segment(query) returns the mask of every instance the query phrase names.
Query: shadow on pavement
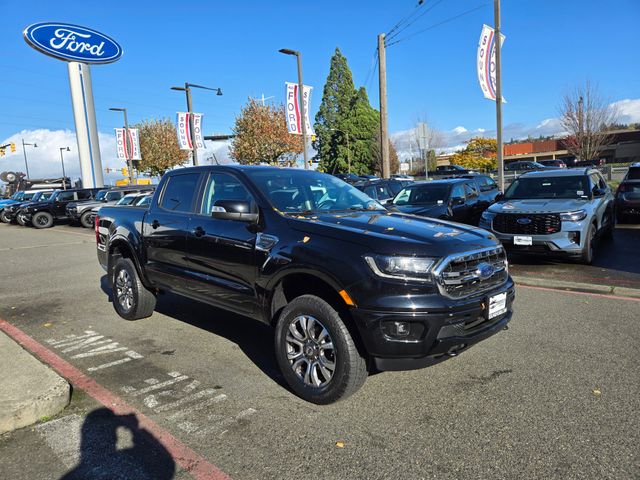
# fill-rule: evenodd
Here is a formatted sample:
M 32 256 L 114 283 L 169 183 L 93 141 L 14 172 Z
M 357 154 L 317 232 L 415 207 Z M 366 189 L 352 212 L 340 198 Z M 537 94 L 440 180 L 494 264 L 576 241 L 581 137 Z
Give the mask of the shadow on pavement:
M 517 255 L 509 254 L 510 268 L 511 273 L 515 275 L 532 276 L 542 279 L 548 278 L 558 280 L 609 285 L 634 288 L 640 288 L 640 228 L 634 225 L 622 224 L 615 229 L 613 240 L 602 240 L 597 248 L 593 263 L 589 265 L 583 265 L 569 259 L 539 255 Z
M 158 295 L 155 311 L 180 321 L 222 337 L 234 342 L 251 361 L 266 375 L 279 385 L 288 389 L 287 385 L 280 372 L 274 353 L 274 332 L 273 328 L 255 320 L 193 300 L 177 295 L 169 293 Z M 101 288 L 112 302 L 112 293 L 105 274 L 101 279 Z
M 142 480 L 168 480 L 174 478 L 176 466 L 174 460 L 166 449 L 150 432 L 140 427 L 136 415 L 117 415 L 108 408 L 100 408 L 91 412 L 85 419 L 81 429 L 80 452 L 80 462 L 75 468 L 63 476 L 60 480 L 127 480 L 131 479 Z

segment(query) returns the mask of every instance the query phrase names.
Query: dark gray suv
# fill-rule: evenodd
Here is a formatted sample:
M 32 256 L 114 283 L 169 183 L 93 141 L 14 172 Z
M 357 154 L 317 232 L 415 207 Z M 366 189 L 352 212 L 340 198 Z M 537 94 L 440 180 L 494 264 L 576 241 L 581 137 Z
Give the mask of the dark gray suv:
M 531 172 L 523 174 L 512 183 L 506 191 L 502 199 L 490 207 L 482 214 L 480 226 L 492 231 L 507 248 L 525 253 L 551 253 L 573 256 L 588 264 L 592 261 L 598 237 L 612 235 L 615 224 L 615 213 L 614 196 L 599 170 L 589 168 L 579 169 L 562 169 Z

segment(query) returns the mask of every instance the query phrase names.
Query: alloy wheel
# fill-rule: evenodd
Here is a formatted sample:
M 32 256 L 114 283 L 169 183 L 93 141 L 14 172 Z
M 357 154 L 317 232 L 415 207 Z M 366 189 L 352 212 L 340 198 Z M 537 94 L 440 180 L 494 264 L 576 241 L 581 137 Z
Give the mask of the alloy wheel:
M 323 387 L 331 381 L 336 367 L 336 353 L 333 342 L 329 333 L 322 323 L 312 316 L 304 315 L 296 316 L 289 326 L 286 338 L 287 359 L 294 373 L 307 385 L 313 387 Z
M 123 269 L 118 272 L 115 282 L 116 295 L 118 302 L 123 309 L 127 311 L 131 309 L 134 303 L 133 295 L 132 280 L 130 276 L 126 270 Z

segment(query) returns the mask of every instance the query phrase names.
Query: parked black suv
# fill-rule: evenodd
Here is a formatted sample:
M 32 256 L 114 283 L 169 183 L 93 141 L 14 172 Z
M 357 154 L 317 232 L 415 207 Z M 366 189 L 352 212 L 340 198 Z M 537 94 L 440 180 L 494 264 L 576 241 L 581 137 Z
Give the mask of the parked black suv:
M 618 187 L 615 198 L 617 221 L 623 224 L 630 215 L 640 216 L 640 163 L 635 163 L 630 166 L 623 180 Z
M 388 179 L 376 179 L 378 180 L 364 181 L 353 184 L 355 188 L 363 192 L 373 199 L 382 202 L 393 198 L 406 186 L 413 182 L 408 180 Z
M 380 204 L 353 187 L 329 175 L 297 169 L 251 166 L 206 166 L 176 169 L 164 175 L 148 209 L 112 206 L 102 207 L 96 220 L 97 253 L 112 288 L 114 309 L 128 321 L 152 315 L 158 292 L 169 291 L 257 319 L 275 327 L 275 354 L 285 380 L 300 397 L 319 404 L 331 403 L 356 391 L 365 381 L 368 370 L 404 370 L 424 367 L 447 359 L 505 328 L 511 318 L 515 287 L 508 273 L 505 251 L 493 235 L 481 229 L 386 211 Z
M 98 192 L 103 189 L 97 188 L 90 189 L 78 189 L 56 190 L 48 200 L 43 202 L 29 203 L 17 212 L 23 223 L 31 223 L 34 227 L 39 229 L 52 227 L 56 220 L 67 219 L 66 207 L 70 202 L 87 201 L 92 200 Z
M 491 203 L 488 199 L 481 198 L 479 189 L 473 179 L 452 178 L 439 180 L 415 183 L 405 187 L 387 206 L 404 213 L 447 220 L 474 225 L 478 224 L 481 214 Z

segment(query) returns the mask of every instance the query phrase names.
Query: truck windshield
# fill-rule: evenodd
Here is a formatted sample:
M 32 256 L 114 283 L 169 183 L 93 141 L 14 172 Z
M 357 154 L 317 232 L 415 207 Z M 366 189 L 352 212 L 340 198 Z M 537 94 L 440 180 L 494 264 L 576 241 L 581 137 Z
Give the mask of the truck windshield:
M 505 192 L 504 199 L 508 200 L 525 199 L 545 199 L 562 198 L 567 199 L 588 198 L 589 194 L 589 186 L 588 177 L 583 175 L 579 176 L 534 177 L 522 177 L 515 180 Z
M 415 185 L 405 188 L 397 195 L 393 201 L 393 205 L 423 205 L 445 203 L 449 199 L 450 184 L 439 184 L 434 184 Z
M 382 205 L 354 187 L 332 176 L 322 173 L 291 169 L 274 170 L 248 169 L 246 173 L 267 197 L 275 208 L 284 213 L 299 213 L 330 212 L 354 210 L 385 210 Z

